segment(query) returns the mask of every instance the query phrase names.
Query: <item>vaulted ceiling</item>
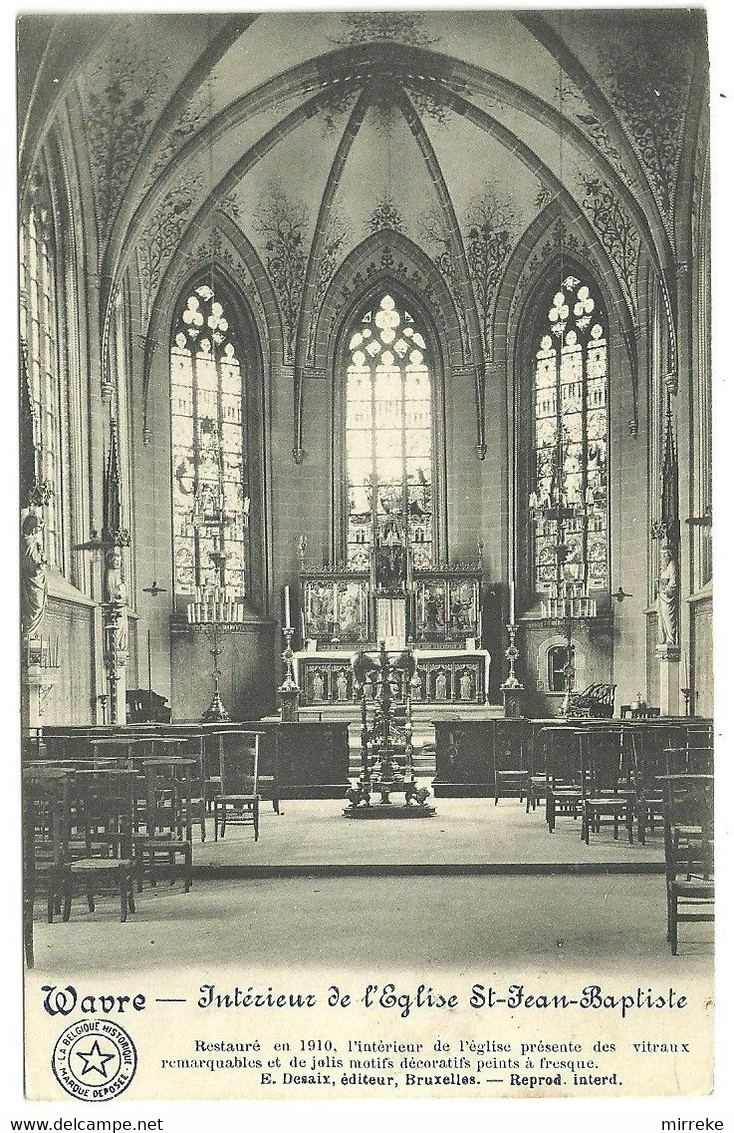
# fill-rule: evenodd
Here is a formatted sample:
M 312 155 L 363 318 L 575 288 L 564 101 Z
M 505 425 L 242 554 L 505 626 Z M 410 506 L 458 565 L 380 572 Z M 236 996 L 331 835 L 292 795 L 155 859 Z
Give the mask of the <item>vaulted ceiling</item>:
M 665 13 L 627 10 L 214 14 L 21 17 L 19 103 L 22 184 L 29 184 L 36 155 L 55 126 L 72 138 L 76 164 L 91 185 L 102 309 L 109 305 L 125 269 L 138 261 L 148 315 L 177 243 L 219 210 L 237 226 L 259 257 L 282 307 L 307 288 L 323 293 L 346 256 L 371 233 L 390 229 L 417 243 L 445 272 L 457 292 L 478 290 L 477 254 L 486 269 L 488 238 L 500 271 L 531 222 L 554 200 L 584 224 L 606 253 L 634 321 L 636 274 L 643 253 L 674 292 L 678 209 L 687 207 L 690 173 L 685 156 L 698 135 L 706 100 L 705 24 L 701 13 L 673 9 Z

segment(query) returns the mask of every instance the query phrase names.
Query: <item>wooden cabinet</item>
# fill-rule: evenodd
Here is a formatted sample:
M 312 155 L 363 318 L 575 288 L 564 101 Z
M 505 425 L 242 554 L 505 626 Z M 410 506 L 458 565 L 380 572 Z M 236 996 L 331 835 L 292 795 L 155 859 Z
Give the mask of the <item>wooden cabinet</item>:
M 436 776 L 433 786 L 436 797 L 489 797 L 495 794 L 495 770 L 508 771 L 532 770 L 532 732 L 530 722 L 523 719 L 491 719 L 476 722 L 441 721 L 435 722 L 436 740 Z

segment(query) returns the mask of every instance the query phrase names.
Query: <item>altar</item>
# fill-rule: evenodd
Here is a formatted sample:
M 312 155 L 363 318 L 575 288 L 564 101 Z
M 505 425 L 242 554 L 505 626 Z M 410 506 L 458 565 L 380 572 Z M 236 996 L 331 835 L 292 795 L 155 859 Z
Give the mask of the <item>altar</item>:
M 409 649 L 416 666 L 409 690 L 405 678 L 401 678 L 401 698 L 409 692 L 414 703 L 483 704 L 489 699 L 490 655 L 481 645 L 482 609 L 482 570 L 481 545 L 477 563 L 462 563 L 415 566 L 412 547 L 394 516 L 382 529 L 376 525 L 364 568 L 308 564 L 305 559 L 306 539 L 301 539 L 300 620 L 303 647 L 294 654 L 294 674 L 301 692 L 300 703 L 306 706 L 347 704 L 354 701 L 359 680 L 355 680 L 354 661 L 361 655 L 374 655 L 382 642 L 392 661 Z
M 489 695 L 490 655 L 485 649 L 427 650 L 413 647 L 412 654 L 416 664 L 416 673 L 409 692 L 414 703 L 456 704 L 487 703 Z M 355 683 L 352 661 L 355 655 L 354 651 L 326 649 L 320 652 L 297 651 L 294 655 L 294 671 L 301 693 L 300 704 L 311 706 L 321 706 L 329 704 L 348 704 L 354 699 Z M 407 682 L 401 679 L 400 698 L 404 699 L 407 689 Z M 401 651 L 387 649 L 391 661 L 399 657 Z M 369 695 L 375 697 L 374 687 Z

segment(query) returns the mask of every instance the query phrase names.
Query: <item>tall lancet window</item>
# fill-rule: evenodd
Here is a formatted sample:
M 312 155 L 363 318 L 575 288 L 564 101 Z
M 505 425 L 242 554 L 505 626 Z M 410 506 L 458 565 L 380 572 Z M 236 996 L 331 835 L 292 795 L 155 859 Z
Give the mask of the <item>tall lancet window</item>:
M 530 499 L 534 530 L 533 572 L 536 591 L 554 593 L 558 584 L 574 596 L 609 587 L 608 522 L 608 352 L 604 315 L 599 300 L 588 285 L 570 275 L 544 298 L 543 318 L 534 353 L 534 433 L 535 485 Z
M 433 396 L 426 341 L 410 314 L 386 293 L 375 306 L 369 307 L 351 331 L 346 379 L 346 415 L 345 446 L 347 490 L 347 565 L 365 570 L 369 563 L 369 549 L 376 535 L 381 536 L 387 527 L 412 547 L 414 566 L 421 567 L 431 564 L 434 533 L 433 473 Z
M 246 493 L 247 461 L 244 424 L 245 369 L 241 349 L 231 329 L 227 312 L 209 285 L 203 284 L 192 289 L 181 304 L 174 327 L 171 351 L 171 418 L 174 587 L 177 598 L 192 598 L 197 588 L 226 590 L 226 600 L 234 600 L 246 593 L 246 542 L 250 500 Z
M 26 344 L 29 374 L 29 382 L 34 412 L 35 445 L 40 457 L 39 475 L 49 488 L 49 502 L 44 510 L 45 548 L 50 564 L 63 570 L 62 519 L 61 431 L 67 408 L 62 392 L 59 343 L 55 252 L 52 211 L 47 194 L 40 190 L 21 222 L 19 256 L 20 335 Z

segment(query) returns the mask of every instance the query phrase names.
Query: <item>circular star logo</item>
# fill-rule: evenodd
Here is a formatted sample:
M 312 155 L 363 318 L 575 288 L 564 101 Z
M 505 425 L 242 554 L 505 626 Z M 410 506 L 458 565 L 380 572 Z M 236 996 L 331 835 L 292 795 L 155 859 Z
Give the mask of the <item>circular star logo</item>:
M 52 1070 L 58 1082 L 71 1096 L 83 1101 L 103 1101 L 116 1097 L 126 1089 L 134 1076 L 137 1064 L 137 1053 L 131 1038 L 121 1026 L 112 1020 L 104 1019 L 91 1020 L 85 1019 L 76 1022 L 67 1027 L 56 1042 L 52 1058 Z

